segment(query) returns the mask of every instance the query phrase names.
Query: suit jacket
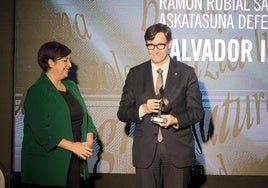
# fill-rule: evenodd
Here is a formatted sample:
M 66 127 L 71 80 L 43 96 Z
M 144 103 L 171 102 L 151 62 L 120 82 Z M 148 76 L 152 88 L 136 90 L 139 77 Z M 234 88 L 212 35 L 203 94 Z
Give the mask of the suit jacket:
M 64 138 L 73 142 L 73 137 L 71 121 L 69 109 L 63 97 L 44 73 L 42 73 L 37 81 L 28 89 L 24 104 L 24 110 L 25 114 L 24 119 L 24 133 L 22 147 L 22 157 L 21 161 L 22 177 L 22 182 L 43 185 L 55 185 L 62 186 L 67 184 L 67 177 L 71 155 L 71 152 L 57 147 L 58 143 Z M 72 95 L 77 99 L 81 106 L 84 114 L 81 130 L 82 134 L 82 141 L 86 141 L 86 136 L 88 132 L 92 132 L 96 134 L 97 132 L 92 120 L 87 111 L 87 109 L 82 97 L 76 84 L 69 80 L 64 80 L 63 83 Z M 84 166 L 84 177 L 88 176 L 88 169 L 87 169 L 86 160 Z
M 170 113 L 178 119 L 180 129 L 176 129 L 172 126 L 166 129 L 162 129 L 163 137 L 171 160 L 175 166 L 180 167 L 190 166 L 195 162 L 194 141 L 190 125 L 192 125 L 200 121 L 203 117 L 203 112 L 201 92 L 199 88 L 198 81 L 193 68 L 187 65 L 170 58 L 170 62 L 169 69 L 164 90 L 166 96 L 170 103 L 171 107 Z M 152 162 L 157 144 L 157 140 L 158 126 L 149 121 L 152 115 L 145 115 L 141 120 L 138 113 L 139 106 L 145 103 L 149 99 L 155 98 L 152 72 L 151 61 L 148 61 L 130 69 L 126 79 L 117 115 L 120 120 L 124 122 L 136 122 L 133 144 L 133 166 L 140 168 L 147 168 Z

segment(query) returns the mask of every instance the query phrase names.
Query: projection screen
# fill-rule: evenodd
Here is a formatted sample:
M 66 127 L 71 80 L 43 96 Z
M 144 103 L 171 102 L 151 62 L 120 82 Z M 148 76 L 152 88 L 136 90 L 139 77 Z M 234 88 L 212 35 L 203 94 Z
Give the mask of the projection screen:
M 20 1 L 16 0 L 15 5 L 15 58 L 14 119 L 15 123 L 14 144 L 14 171 L 20 171 L 20 160 L 21 144 L 23 133 L 23 103 L 26 92 L 29 86 L 34 83 L 41 71 L 37 64 L 37 51 L 40 45 L 48 41 L 56 40 L 65 44 L 72 49 L 72 55 L 73 70 L 69 76 L 77 82 L 89 111 L 99 132 L 94 145 L 95 155 L 88 161 L 90 170 L 99 173 L 113 173 L 130 174 L 135 173 L 132 163 L 132 145 L 135 123 L 128 127 L 117 119 L 116 115 L 125 78 L 130 68 L 149 59 L 143 36 L 146 28 L 152 24 L 160 22 L 170 26 L 173 33 L 173 40 L 170 56 L 176 58 L 184 63 L 194 67 L 199 80 L 205 112 L 204 120 L 192 127 L 195 138 L 195 148 L 197 160 L 197 164 L 204 167 L 205 174 L 216 175 L 268 175 L 268 78 L 267 74 L 268 70 L 267 58 L 268 54 L 268 9 L 267 0 L 239 0 L 235 1 L 205 0 L 140 0 L 134 1 L 112 0 L 34 0 Z

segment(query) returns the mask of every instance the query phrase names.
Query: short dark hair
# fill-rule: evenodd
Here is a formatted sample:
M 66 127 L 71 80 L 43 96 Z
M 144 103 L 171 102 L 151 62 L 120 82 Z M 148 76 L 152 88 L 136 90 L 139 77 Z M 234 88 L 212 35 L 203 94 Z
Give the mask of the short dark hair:
M 42 70 L 45 72 L 49 69 L 48 60 L 51 59 L 54 61 L 58 60 L 69 55 L 71 52 L 71 50 L 66 46 L 56 41 L 51 41 L 46 43 L 45 43 L 39 48 L 38 55 L 37 60 L 38 58 L 38 63 Z
M 166 25 L 161 23 L 157 23 L 157 24 L 152 25 L 146 29 L 144 37 L 145 41 L 149 40 L 153 40 L 155 37 L 157 33 L 163 32 L 165 35 L 168 43 L 169 42 L 172 40 L 172 33 L 170 28 Z

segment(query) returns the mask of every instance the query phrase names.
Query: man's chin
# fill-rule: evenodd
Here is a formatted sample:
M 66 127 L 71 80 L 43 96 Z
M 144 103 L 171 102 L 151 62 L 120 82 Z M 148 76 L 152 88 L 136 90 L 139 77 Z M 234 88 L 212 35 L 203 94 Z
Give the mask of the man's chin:
M 156 64 L 163 64 L 167 61 L 167 57 L 169 56 L 167 56 L 163 58 L 151 58 L 152 61 Z

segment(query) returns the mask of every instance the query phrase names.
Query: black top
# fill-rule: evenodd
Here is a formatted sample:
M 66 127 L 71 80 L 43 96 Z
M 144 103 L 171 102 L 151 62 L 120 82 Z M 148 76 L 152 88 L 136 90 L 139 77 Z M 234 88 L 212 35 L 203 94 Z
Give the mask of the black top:
M 74 142 L 80 142 L 81 140 L 81 127 L 83 119 L 83 112 L 80 104 L 79 103 L 70 92 L 66 89 L 66 92 L 60 91 L 61 94 L 65 100 L 69 108 L 71 120 Z M 72 157 L 70 162 L 68 178 L 67 187 L 69 188 L 73 188 L 80 187 L 80 168 L 81 160 L 74 154 L 72 154 Z
M 70 112 L 71 121 L 73 133 L 74 139 L 74 141 L 81 141 L 81 126 L 83 119 L 83 112 L 81 107 L 79 103 L 74 97 L 67 89 L 66 92 L 60 91 L 60 92 L 64 98 L 69 108 Z

